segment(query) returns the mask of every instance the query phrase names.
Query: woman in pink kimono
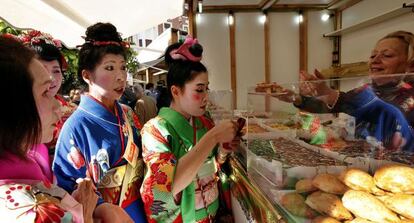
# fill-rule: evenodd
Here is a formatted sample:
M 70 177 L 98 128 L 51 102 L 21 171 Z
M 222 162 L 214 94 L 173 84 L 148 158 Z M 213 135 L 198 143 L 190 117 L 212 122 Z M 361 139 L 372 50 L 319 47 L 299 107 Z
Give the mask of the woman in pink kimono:
M 2 73 L 0 77 L 0 93 L 3 97 L 3 103 L 8 105 L 7 109 L 3 109 L 3 114 L 0 118 L 0 167 L 0 214 L 3 222 L 93 222 L 92 214 L 95 208 L 92 204 L 96 203 L 97 197 L 90 181 L 86 179 L 78 179 L 78 189 L 70 195 L 62 189 L 52 184 L 52 174 L 48 161 L 47 150 L 34 149 L 33 145 L 50 141 L 53 136 L 53 131 L 59 118 L 58 111 L 59 105 L 49 91 L 52 81 L 50 75 L 31 50 L 25 47 L 11 36 L 0 36 L 0 69 Z

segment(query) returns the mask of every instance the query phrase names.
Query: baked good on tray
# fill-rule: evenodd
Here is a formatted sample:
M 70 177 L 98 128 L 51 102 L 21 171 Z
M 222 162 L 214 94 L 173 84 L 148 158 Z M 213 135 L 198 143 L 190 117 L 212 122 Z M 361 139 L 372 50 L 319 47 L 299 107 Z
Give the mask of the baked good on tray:
M 288 211 L 294 215 L 307 218 L 313 218 L 318 215 L 317 214 L 314 210 L 312 210 L 309 206 L 305 204 L 305 198 L 301 195 L 298 193 L 293 192 L 283 195 L 281 198 L 281 205 L 287 209 Z
M 304 193 L 316 191 L 319 189 L 312 184 L 312 179 L 303 179 L 296 182 L 295 187 L 296 192 L 300 193 Z
M 393 194 L 395 195 L 383 196 L 386 198 L 381 199 L 386 206 L 395 212 L 408 219 L 414 220 L 414 195 L 402 194 Z
M 375 222 L 388 223 L 400 222 L 400 220 L 396 214 L 390 210 L 378 199 L 373 195 L 366 192 L 361 191 L 349 190 L 344 195 L 342 198 L 343 205 L 349 210 L 356 216 L 364 218 Z
M 314 186 L 322 191 L 329 193 L 341 195 L 345 193 L 349 188 L 344 184 L 334 175 L 326 173 L 322 173 L 315 176 L 315 177 L 312 181 L 313 186 Z
M 276 83 L 257 83 L 255 89 L 256 92 L 269 93 L 283 93 L 284 91 L 283 87 L 282 87 Z
M 345 223 L 376 223 L 374 222 L 363 218 L 357 217 L 356 218 L 350 221 L 345 221 Z
M 374 179 L 371 175 L 366 172 L 356 168 L 349 168 L 343 171 L 342 171 L 338 178 L 340 180 L 346 185 L 352 189 L 354 190 L 363 191 L 375 194 L 376 195 L 385 195 L 385 192 L 380 189 L 376 187 Z
M 315 218 L 313 218 L 311 223 L 342 223 L 334 218 L 327 216 L 319 216 Z
M 374 179 L 378 187 L 387 191 L 390 191 L 394 193 L 401 193 L 414 194 L 414 168 L 407 166 L 399 165 L 396 164 L 392 165 L 385 165 L 380 168 L 375 172 Z
M 310 207 L 315 210 L 319 212 L 330 216 L 338 220 L 351 220 L 353 217 L 350 212 L 346 209 L 342 203 L 341 199 L 337 196 L 333 194 L 332 194 L 319 191 L 313 193 L 307 197 L 305 203 Z

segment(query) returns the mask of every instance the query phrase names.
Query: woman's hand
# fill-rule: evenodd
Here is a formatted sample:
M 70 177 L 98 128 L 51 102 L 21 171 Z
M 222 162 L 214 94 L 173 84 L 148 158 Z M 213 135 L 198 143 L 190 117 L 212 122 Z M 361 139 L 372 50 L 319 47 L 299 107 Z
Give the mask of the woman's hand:
M 235 138 L 238 128 L 237 122 L 229 120 L 225 120 L 221 122 L 220 123 L 210 130 L 211 131 L 214 133 L 214 137 L 217 143 L 223 143 L 230 142 Z
M 300 74 L 300 92 L 302 95 L 316 97 L 332 94 L 336 91 L 334 90 L 328 86 L 322 75 L 319 71 L 315 69 L 314 74 L 310 74 L 305 71 L 301 71 Z
M 77 200 L 83 207 L 83 212 L 84 222 L 87 223 L 92 223 L 93 221 L 93 213 L 95 209 L 98 200 L 98 196 L 95 192 L 96 189 L 92 181 L 88 178 L 80 178 L 76 180 L 77 184 L 77 188 L 73 191 L 72 195 L 76 201 Z
M 102 222 L 125 223 L 134 223 L 134 222 L 130 217 L 125 211 L 125 210 L 120 207 L 119 206 L 108 203 L 104 203 L 98 206 L 97 206 L 94 213 L 94 217 L 98 219 Z
M 276 98 L 282 101 L 289 103 L 295 103 L 300 104 L 300 99 L 301 99 L 300 95 L 291 90 L 281 87 L 283 86 L 278 85 L 277 86 L 280 90 L 276 93 L 272 93 L 271 96 Z

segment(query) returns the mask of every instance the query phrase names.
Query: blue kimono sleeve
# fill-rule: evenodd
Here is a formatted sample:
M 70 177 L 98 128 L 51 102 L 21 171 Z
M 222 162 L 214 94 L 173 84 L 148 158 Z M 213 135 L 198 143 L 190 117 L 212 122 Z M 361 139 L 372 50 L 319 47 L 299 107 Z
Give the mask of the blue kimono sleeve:
M 90 159 L 90 155 L 84 152 L 85 150 L 82 138 L 80 134 L 67 122 L 62 129 L 60 134 L 56 145 L 55 156 L 52 167 L 55 176 L 57 180 L 57 185 L 61 187 L 70 193 L 72 193 L 76 188 L 76 179 L 90 177 L 87 174 L 87 167 Z M 97 193 L 99 197 L 98 201 L 98 205 L 104 202 L 98 191 Z

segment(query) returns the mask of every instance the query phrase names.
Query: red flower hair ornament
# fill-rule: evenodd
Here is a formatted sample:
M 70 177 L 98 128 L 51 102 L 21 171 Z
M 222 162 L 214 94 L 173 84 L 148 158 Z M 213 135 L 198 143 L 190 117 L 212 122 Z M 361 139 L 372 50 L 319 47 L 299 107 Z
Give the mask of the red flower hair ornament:
M 31 48 L 42 43 L 43 42 L 54 46 L 60 50 L 62 49 L 62 44 L 60 40 L 56 39 L 55 39 L 49 34 L 36 30 L 32 30 L 27 33 L 23 33 L 17 36 L 10 34 L 4 34 L 1 36 L 8 38 L 13 38 L 22 43 L 26 46 L 30 48 Z M 62 65 L 62 70 L 64 71 L 66 70 L 68 66 L 67 62 L 62 53 L 61 52 L 61 56 L 60 61 Z

